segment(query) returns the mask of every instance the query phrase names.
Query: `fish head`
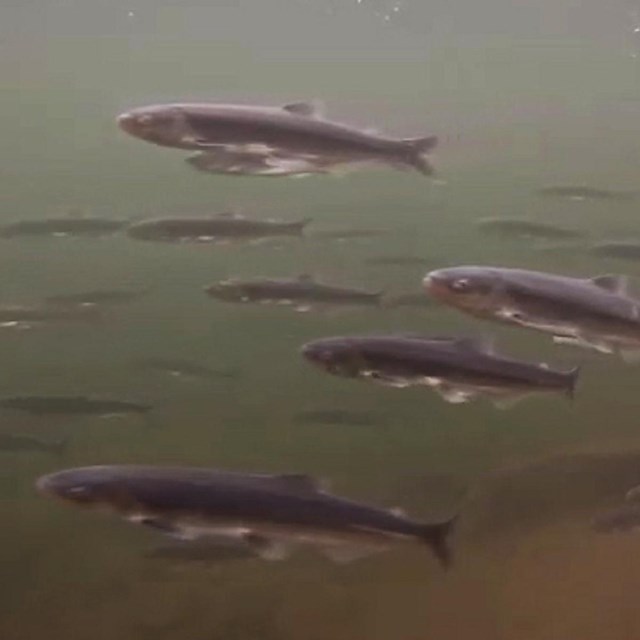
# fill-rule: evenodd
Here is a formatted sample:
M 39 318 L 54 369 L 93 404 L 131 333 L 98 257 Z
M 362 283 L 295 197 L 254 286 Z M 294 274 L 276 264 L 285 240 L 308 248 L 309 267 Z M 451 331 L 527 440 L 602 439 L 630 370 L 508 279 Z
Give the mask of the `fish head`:
M 125 512 L 132 510 L 136 502 L 117 479 L 110 467 L 102 466 L 69 469 L 42 476 L 36 482 L 36 489 L 42 495 L 55 498 L 80 507 L 110 511 Z
M 188 139 L 194 137 L 180 107 L 171 105 L 160 105 L 139 108 L 128 111 L 118 116 L 117 124 L 123 131 L 132 136 L 161 146 L 178 147 L 184 144 Z
M 429 272 L 423 280 L 423 287 L 430 296 L 444 303 L 472 313 L 487 314 L 503 304 L 501 298 L 502 282 L 499 274 L 490 268 L 469 266 L 471 267 L 457 267 L 440 269 Z
M 332 374 L 343 377 L 358 377 L 367 369 L 362 356 L 353 341 L 347 338 L 328 338 L 309 342 L 301 347 L 301 354 L 306 360 Z
M 205 288 L 205 292 L 210 296 L 219 300 L 229 302 L 241 302 L 248 301 L 250 296 L 241 282 L 232 279 L 220 281 Z

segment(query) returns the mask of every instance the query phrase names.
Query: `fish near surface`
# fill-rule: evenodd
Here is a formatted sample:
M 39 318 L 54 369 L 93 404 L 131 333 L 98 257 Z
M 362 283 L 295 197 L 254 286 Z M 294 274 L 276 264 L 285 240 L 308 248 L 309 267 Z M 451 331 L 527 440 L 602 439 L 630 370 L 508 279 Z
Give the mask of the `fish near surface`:
M 147 220 L 128 226 L 127 235 L 133 239 L 140 240 L 162 242 L 217 242 L 233 240 L 251 240 L 282 236 L 302 237 L 306 226 L 311 220 L 307 219 L 291 222 L 275 220 L 265 220 L 251 219 L 240 215 L 228 213 L 199 218 L 160 218 Z
M 273 279 L 267 278 L 245 279 L 232 279 L 221 281 L 206 288 L 206 292 L 209 296 L 226 302 L 267 304 L 293 306 L 299 311 L 308 311 L 317 306 L 350 305 L 380 306 L 383 294 L 381 291 L 369 291 L 321 283 L 311 276 L 304 274 L 294 278 Z
M 553 334 L 554 342 L 590 348 L 602 353 L 620 353 L 626 361 L 635 362 L 640 355 L 640 301 L 627 294 L 627 281 L 624 276 L 604 275 L 586 279 L 525 270 L 478 266 L 462 266 L 431 271 L 424 279 L 423 284 L 428 293 L 436 299 L 474 316 Z
M 302 354 L 307 360 L 331 374 L 374 381 L 392 387 L 426 386 L 434 389 L 447 401 L 455 404 L 467 402 L 478 397 L 489 397 L 498 407 L 507 407 L 525 395 L 536 392 L 557 392 L 573 396 L 579 373 L 577 368 L 569 371 L 555 371 L 544 365 L 529 363 L 498 355 L 487 341 L 466 338 L 391 335 L 387 336 L 360 336 L 328 338 L 313 341 L 302 346 Z
M 134 109 L 119 116 L 117 125 L 128 134 L 156 145 L 181 149 L 216 153 L 220 151 L 249 152 L 280 155 L 307 158 L 313 163 L 328 158 L 333 163 L 375 162 L 414 169 L 425 175 L 434 173 L 427 155 L 438 145 L 436 136 L 411 139 L 393 139 L 325 119 L 315 105 L 308 103 L 294 103 L 278 107 L 204 103 L 200 104 L 169 104 L 148 106 Z
M 322 490 L 311 477 L 299 474 L 281 475 L 251 474 L 194 468 L 114 465 L 69 469 L 41 477 L 35 484 L 40 493 L 83 507 L 90 507 L 113 513 L 127 520 L 182 539 L 196 539 L 222 535 L 246 542 L 263 558 L 275 560 L 286 557 L 291 546 L 312 546 L 336 561 L 347 561 L 386 548 L 394 542 L 418 542 L 430 547 L 442 564 L 448 565 L 452 559 L 448 541 L 456 518 L 433 524 L 418 523 L 404 515 L 335 496 Z
M 105 289 L 103 290 L 91 290 L 77 293 L 61 294 L 49 296 L 44 300 L 47 305 L 58 307 L 78 307 L 109 306 L 129 303 L 141 298 L 147 294 L 149 290 L 113 290 Z
M 0 409 L 13 410 L 39 416 L 54 416 L 93 415 L 102 417 L 111 416 L 119 416 L 129 414 L 148 414 L 152 409 L 151 405 L 121 400 L 115 400 L 86 396 L 37 396 L 17 396 L 0 399 Z
M 62 324 L 87 323 L 100 323 L 104 317 L 95 309 L 83 307 L 54 307 L 47 305 L 34 305 L 30 306 L 12 305 L 1 305 L 0 310 L 0 329 L 30 329 L 37 327 Z
M 579 201 L 588 200 L 631 201 L 639 194 L 634 191 L 623 191 L 598 188 L 581 185 L 551 185 L 538 190 L 539 194 L 545 196 L 556 197 Z

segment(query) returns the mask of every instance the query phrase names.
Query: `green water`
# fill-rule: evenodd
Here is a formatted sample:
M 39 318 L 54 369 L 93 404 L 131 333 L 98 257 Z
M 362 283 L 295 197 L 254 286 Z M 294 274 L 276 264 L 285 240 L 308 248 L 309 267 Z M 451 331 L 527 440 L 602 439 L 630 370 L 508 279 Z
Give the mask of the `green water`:
M 0 6 L 0 96 L 2 221 L 35 218 L 75 209 L 116 217 L 219 211 L 230 206 L 257 217 L 314 218 L 311 230 L 361 226 L 395 231 L 362 243 L 287 242 L 280 250 L 271 245 L 215 248 L 143 244 L 125 239 L 2 242 L 0 254 L 1 303 L 35 303 L 46 295 L 98 288 L 155 287 L 148 297 L 114 312 L 103 327 L 64 327 L 0 335 L 0 394 L 94 393 L 154 403 L 161 428 L 150 431 L 134 419 L 35 420 L 8 414 L 0 426 L 3 432 L 73 437 L 68 453 L 59 459 L 40 454 L 0 453 L 1 538 L 0 635 L 2 639 L 377 640 L 461 639 L 492 640 L 636 640 L 640 634 L 636 587 L 640 568 L 636 538 L 599 537 L 570 519 L 479 541 L 464 534 L 456 544 L 457 564 L 446 576 L 421 548 L 402 548 L 340 567 L 304 552 L 281 564 L 250 560 L 212 565 L 158 563 L 142 556 L 158 537 L 109 519 L 47 501 L 32 490 L 35 477 L 59 468 L 110 463 L 186 464 L 261 471 L 306 472 L 331 479 L 336 492 L 426 514 L 442 496 L 416 495 L 409 479 L 435 473 L 468 480 L 477 474 L 558 451 L 631 449 L 638 443 L 638 370 L 613 359 L 553 346 L 544 336 L 479 324 L 445 309 L 366 310 L 320 315 L 226 305 L 205 298 L 201 287 L 226 276 L 315 274 L 327 280 L 401 293 L 418 291 L 423 269 L 366 267 L 365 258 L 385 254 L 424 255 L 436 264 L 479 263 L 542 269 L 578 275 L 625 271 L 640 278 L 640 266 L 599 261 L 574 251 L 539 252 L 525 244 L 482 237 L 472 223 L 481 216 L 526 214 L 607 238 L 640 236 L 637 203 L 565 202 L 532 195 L 546 183 L 585 183 L 606 188 L 637 189 L 640 157 L 638 142 L 639 61 L 635 56 L 633 4 L 535 0 L 523 8 L 504 0 L 425 3 L 405 0 L 394 13 L 393 4 L 278 0 L 170 3 L 31 0 Z M 441 185 L 416 174 L 382 170 L 339 178 L 251 179 L 205 176 L 189 169 L 179 153 L 128 138 L 115 127 L 115 115 L 135 105 L 192 99 L 273 104 L 320 98 L 333 118 L 403 136 L 438 134 L 443 142 L 436 159 Z M 504 413 L 482 402 L 452 407 L 428 391 L 388 389 L 332 378 L 302 362 L 297 348 L 314 337 L 371 331 L 492 332 L 506 352 L 562 365 L 584 363 L 584 379 L 574 404 L 555 397 L 531 399 Z M 219 367 L 240 367 L 240 379 L 190 384 L 135 369 L 131 361 L 148 356 L 180 357 Z M 382 423 L 373 427 L 300 425 L 293 416 L 304 408 L 376 411 Z M 562 482 L 540 491 L 564 491 Z

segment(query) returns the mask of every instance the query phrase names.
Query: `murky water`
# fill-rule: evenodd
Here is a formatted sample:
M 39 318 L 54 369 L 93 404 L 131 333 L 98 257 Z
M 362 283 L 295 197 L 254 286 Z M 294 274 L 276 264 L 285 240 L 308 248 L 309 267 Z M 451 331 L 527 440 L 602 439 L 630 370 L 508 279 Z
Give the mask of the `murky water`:
M 88 289 L 153 287 L 146 298 L 112 310 L 104 324 L 0 333 L 0 394 L 99 394 L 155 404 L 156 430 L 134 418 L 28 418 L 7 412 L 1 431 L 72 440 L 62 458 L 40 453 L 1 453 L 0 637 L 12 640 L 48 638 L 242 640 L 415 640 L 424 638 L 634 640 L 640 635 L 637 595 L 639 538 L 598 536 L 589 529 L 590 510 L 609 504 L 598 492 L 607 477 L 545 475 L 518 499 L 496 503 L 480 534 L 469 524 L 456 539 L 456 565 L 446 575 L 421 548 L 403 548 L 342 566 L 304 552 L 283 563 L 239 560 L 209 564 L 167 562 L 144 556 L 159 535 L 45 500 L 32 490 L 38 475 L 65 467 L 115 463 L 181 464 L 279 472 L 304 472 L 329 478 L 338 493 L 405 508 L 417 516 L 456 508 L 462 486 L 475 486 L 481 474 L 560 452 L 633 450 L 638 443 L 637 367 L 591 353 L 553 346 L 544 336 L 475 322 L 445 308 L 365 309 L 338 313 L 296 314 L 284 309 L 227 305 L 205 298 L 202 287 L 226 276 L 290 276 L 308 272 L 331 281 L 399 293 L 419 292 L 425 267 L 367 265 L 372 256 L 424 256 L 430 263 L 517 266 L 577 275 L 625 272 L 640 279 L 640 265 L 601 260 L 574 248 L 541 251 L 535 244 L 481 236 L 473 221 L 485 216 L 522 215 L 591 233 L 597 239 L 640 238 L 637 202 L 574 202 L 537 197 L 533 191 L 548 183 L 582 183 L 610 189 L 637 190 L 640 158 L 637 135 L 640 92 L 634 5 L 629 2 L 484 2 L 231 0 L 207 3 L 31 1 L 0 8 L 2 222 L 79 210 L 117 218 L 235 210 L 259 217 L 314 218 L 310 231 L 352 226 L 391 230 L 389 234 L 345 243 L 308 240 L 240 247 L 168 246 L 135 242 L 126 238 L 2 241 L 0 302 L 27 304 L 51 295 Z M 144 144 L 116 130 L 115 115 L 130 107 L 164 101 L 203 100 L 276 104 L 309 99 L 323 99 L 330 117 L 400 136 L 440 135 L 437 183 L 413 173 L 379 170 L 340 178 L 274 179 L 223 178 L 196 173 L 183 162 L 184 153 Z M 573 403 L 554 397 L 532 398 L 503 413 L 483 402 L 453 407 L 428 391 L 387 389 L 326 376 L 302 362 L 297 348 L 308 339 L 338 334 L 387 331 L 492 333 L 507 352 L 560 365 L 584 364 L 583 382 Z M 155 356 L 185 358 L 242 375 L 205 382 L 163 377 L 135 366 L 136 360 Z M 340 409 L 378 415 L 371 425 L 301 424 L 301 411 Z M 546 518 L 545 504 L 566 491 L 580 506 Z

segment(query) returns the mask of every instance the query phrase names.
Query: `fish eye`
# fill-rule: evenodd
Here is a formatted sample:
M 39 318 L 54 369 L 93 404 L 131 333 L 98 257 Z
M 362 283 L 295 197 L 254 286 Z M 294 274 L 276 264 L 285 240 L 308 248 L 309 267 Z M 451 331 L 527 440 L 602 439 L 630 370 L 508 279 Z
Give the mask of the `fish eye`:
M 467 278 L 463 278 L 455 280 L 451 283 L 451 287 L 453 290 L 463 292 L 469 290 L 471 286 L 471 281 Z

